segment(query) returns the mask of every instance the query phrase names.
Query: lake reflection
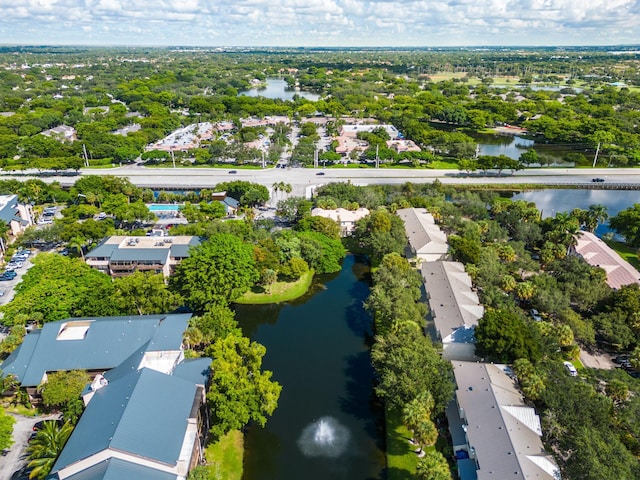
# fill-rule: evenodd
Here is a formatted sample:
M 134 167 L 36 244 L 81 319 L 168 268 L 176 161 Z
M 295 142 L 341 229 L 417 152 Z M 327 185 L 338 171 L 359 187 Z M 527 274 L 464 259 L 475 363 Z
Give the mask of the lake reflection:
M 279 306 L 237 306 L 236 314 L 244 333 L 267 347 L 263 365 L 283 387 L 278 407 L 263 429 L 252 425 L 245 438 L 244 480 L 304 479 L 309 480 L 372 480 L 385 478 L 385 460 L 381 430 L 382 418 L 373 393 L 373 375 L 368 346 L 372 333 L 372 320 L 362 306 L 368 295 L 368 276 L 364 264 L 357 262 L 355 256 L 347 256 L 340 273 L 318 278 L 319 282 L 309 294 L 299 300 Z
M 244 95 L 254 97 L 261 96 L 267 98 L 287 100 L 293 100 L 294 95 L 307 99 L 311 101 L 316 101 L 320 99 L 320 95 L 304 91 L 289 89 L 285 80 L 278 78 L 269 77 L 266 81 L 266 87 L 262 88 L 254 88 L 239 93 L 239 95 Z
M 569 212 L 575 208 L 588 209 L 590 205 L 601 204 L 607 207 L 609 217 L 613 217 L 623 210 L 631 206 L 635 203 L 640 203 L 640 192 L 629 190 L 598 190 L 582 189 L 578 190 L 556 189 L 541 190 L 522 192 L 514 195 L 511 200 L 524 200 L 535 203 L 537 207 L 542 212 L 542 218 L 553 217 L 559 212 Z M 601 235 L 609 231 L 608 224 L 597 227 L 596 234 Z

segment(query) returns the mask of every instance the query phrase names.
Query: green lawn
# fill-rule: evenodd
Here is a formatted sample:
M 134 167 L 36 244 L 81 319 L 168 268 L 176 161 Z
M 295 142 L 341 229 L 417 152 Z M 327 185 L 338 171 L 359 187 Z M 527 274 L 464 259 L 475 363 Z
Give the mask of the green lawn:
M 262 287 L 255 287 L 251 290 L 247 292 L 234 302 L 240 304 L 266 304 L 279 303 L 293 300 L 305 294 L 311 285 L 314 273 L 313 268 L 300 277 L 300 279 L 294 282 L 277 282 L 272 285 L 270 293 L 266 293 Z
M 640 270 L 640 261 L 638 257 L 638 249 L 632 247 L 625 243 L 612 240 L 605 242 L 625 260 L 631 264 L 636 269 Z
M 385 408 L 386 435 L 388 480 L 411 480 L 415 478 L 415 470 L 419 459 L 418 455 L 414 452 L 414 448 L 409 442 L 411 435 L 407 428 L 402 424 L 400 414 Z
M 209 471 L 208 479 L 225 480 L 241 480 L 243 471 L 243 459 L 244 451 L 243 436 L 240 431 L 232 431 L 215 443 L 207 446 L 205 452 L 205 456 L 206 466 Z

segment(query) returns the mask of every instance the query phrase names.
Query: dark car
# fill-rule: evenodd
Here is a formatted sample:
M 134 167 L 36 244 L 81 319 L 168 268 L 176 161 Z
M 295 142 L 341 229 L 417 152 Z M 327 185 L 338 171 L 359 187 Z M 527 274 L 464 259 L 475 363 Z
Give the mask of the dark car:
M 227 173 L 232 174 L 237 174 L 237 171 L 235 170 L 231 170 Z
M 321 176 L 325 175 L 325 172 L 318 172 L 315 174 Z
M 592 178 L 592 180 L 591 181 L 595 183 L 601 183 L 605 181 L 604 178 L 601 178 L 597 177 L 599 178 Z

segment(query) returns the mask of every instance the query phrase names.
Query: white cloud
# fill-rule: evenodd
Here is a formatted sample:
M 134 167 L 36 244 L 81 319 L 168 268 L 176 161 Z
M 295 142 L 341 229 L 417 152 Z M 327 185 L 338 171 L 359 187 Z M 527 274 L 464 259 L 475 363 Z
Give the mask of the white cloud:
M 284 0 L 70 0 L 0 0 L 0 43 L 83 43 L 90 31 L 92 43 L 162 44 L 291 45 L 419 45 L 574 44 L 640 43 L 640 2 L 634 0 Z

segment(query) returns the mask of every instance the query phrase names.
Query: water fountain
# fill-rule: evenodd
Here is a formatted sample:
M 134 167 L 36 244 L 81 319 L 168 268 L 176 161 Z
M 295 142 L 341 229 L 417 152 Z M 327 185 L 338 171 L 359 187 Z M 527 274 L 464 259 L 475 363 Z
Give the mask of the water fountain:
M 313 422 L 305 427 L 298 441 L 298 445 L 303 454 L 310 457 L 321 457 L 336 458 L 344 453 L 350 441 L 350 434 L 347 428 L 340 424 L 336 419 L 327 416 Z

